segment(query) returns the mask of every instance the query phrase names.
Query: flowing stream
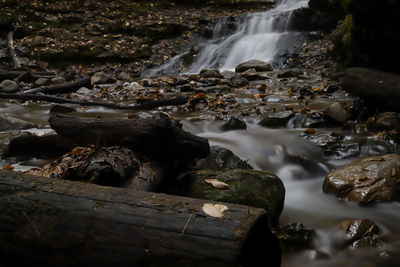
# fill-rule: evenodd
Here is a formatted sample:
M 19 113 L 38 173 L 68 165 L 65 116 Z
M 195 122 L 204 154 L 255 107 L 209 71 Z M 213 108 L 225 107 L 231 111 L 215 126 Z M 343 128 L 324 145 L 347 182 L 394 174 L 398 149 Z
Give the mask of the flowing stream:
M 247 117 L 246 122 L 249 129 L 224 132 L 220 130 L 222 122 L 214 121 L 191 121 L 195 114 L 186 114 L 178 113 L 173 115 L 182 120 L 185 129 L 195 134 L 208 138 L 211 145 L 219 145 L 231 150 L 242 159 L 247 160 L 255 168 L 274 172 L 283 180 L 286 190 L 285 207 L 279 223 L 301 222 L 308 228 L 316 229 L 315 248 L 328 254 L 331 258 L 315 261 L 312 249 L 284 255 L 283 266 L 368 266 L 379 266 L 384 256 L 376 255 L 376 251 L 353 251 L 345 250 L 339 253 L 334 253 L 336 230 L 341 220 L 364 217 L 375 221 L 382 230 L 381 235 L 387 245 L 384 249 L 400 257 L 400 203 L 391 203 L 375 205 L 371 207 L 362 207 L 349 203 L 340 202 L 336 197 L 321 192 L 324 176 L 334 168 L 343 166 L 355 159 L 355 157 L 342 160 L 327 159 L 319 147 L 299 137 L 299 134 L 305 129 L 297 128 L 270 129 L 259 126 L 254 118 Z M 223 33 L 222 25 L 217 24 L 213 38 L 198 55 L 194 63 L 187 71 L 196 73 L 205 68 L 232 69 L 241 62 L 252 59 L 256 59 L 272 62 L 277 52 L 277 43 L 287 32 L 291 11 L 307 5 L 308 0 L 280 0 L 273 9 L 260 13 L 250 14 L 234 33 L 228 36 Z M 0 113 L 35 122 L 40 126 L 47 127 L 48 112 L 50 105 L 29 104 L 25 106 L 0 100 Z M 307 168 L 296 162 L 291 161 L 290 155 L 300 154 L 315 163 L 312 168 Z M 121 117 L 121 111 L 110 111 L 98 108 L 91 108 L 84 113 Z M 361 152 L 357 157 L 364 157 L 377 155 L 374 149 Z M 161 68 L 168 68 L 169 63 Z

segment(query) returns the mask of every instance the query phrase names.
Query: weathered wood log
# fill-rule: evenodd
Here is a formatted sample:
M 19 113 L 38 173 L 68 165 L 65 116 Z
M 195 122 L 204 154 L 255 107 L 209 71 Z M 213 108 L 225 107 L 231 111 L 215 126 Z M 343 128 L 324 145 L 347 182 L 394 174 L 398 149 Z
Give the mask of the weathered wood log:
M 90 88 L 91 86 L 91 78 L 88 76 L 85 77 L 77 80 L 73 82 L 57 85 L 53 85 L 45 87 L 38 87 L 23 91 L 22 93 L 27 94 L 35 94 L 40 92 L 46 94 L 60 94 L 74 92 L 78 90 L 82 87 L 86 87 Z
M 12 80 L 13 80 L 27 73 L 29 74 L 23 78 L 25 79 L 19 79 L 19 81 L 33 81 L 34 79 L 41 78 L 52 78 L 56 77 L 55 73 L 53 72 L 39 71 L 35 72 L 23 71 L 12 71 L 0 70 L 0 81 L 7 79 Z
M 53 159 L 58 157 L 70 151 L 74 148 L 80 144 L 75 141 L 70 139 L 63 138 L 58 135 L 53 135 L 39 136 L 27 134 L 12 139 L 4 151 L 2 156 L 3 158 L 16 157 L 27 159 L 35 157 L 45 159 Z
M 396 110 L 400 110 L 400 75 L 398 74 L 385 72 L 366 68 L 349 68 L 344 71 L 344 75 L 342 85 L 345 90 L 351 93 L 359 96 L 367 100 L 370 104 L 388 109 Z
M 279 243 L 268 227 L 265 210 L 247 206 L 223 203 L 225 211 L 219 210 L 220 219 L 202 209 L 206 201 L 202 200 L 132 190 L 121 188 L 113 188 L 77 182 L 54 179 L 46 179 L 19 173 L 0 170 L 0 261 L 7 266 L 169 266 L 260 266 L 279 266 L 281 256 Z
M 42 101 L 56 103 L 66 103 L 79 105 L 84 106 L 101 106 L 114 109 L 137 110 L 147 110 L 157 108 L 155 107 L 182 105 L 188 103 L 188 98 L 185 96 L 179 96 L 174 98 L 162 99 L 146 102 L 142 104 L 130 105 L 123 105 L 111 103 L 101 102 L 83 101 L 79 101 L 71 99 L 60 97 L 49 96 L 45 95 L 27 94 L 20 94 L 0 93 L 0 99 L 15 99 L 23 101 Z
M 14 69 L 20 69 L 21 67 L 21 63 L 16 54 L 14 46 L 13 36 L 14 32 L 12 31 L 11 30 L 8 34 L 8 42 L 7 47 L 8 45 L 8 51 L 10 58 L 10 60 Z
M 176 158 L 190 160 L 193 158 L 201 158 L 207 156 L 210 152 L 208 140 L 188 133 L 177 127 L 172 125 L 171 121 L 168 116 L 160 116 L 159 118 L 139 119 L 121 119 L 115 118 L 85 119 L 60 115 L 49 117 L 50 126 L 61 136 L 65 138 L 83 140 L 89 144 L 95 144 L 99 142 L 103 145 L 121 145 L 126 146 L 137 152 L 152 156 L 154 158 Z

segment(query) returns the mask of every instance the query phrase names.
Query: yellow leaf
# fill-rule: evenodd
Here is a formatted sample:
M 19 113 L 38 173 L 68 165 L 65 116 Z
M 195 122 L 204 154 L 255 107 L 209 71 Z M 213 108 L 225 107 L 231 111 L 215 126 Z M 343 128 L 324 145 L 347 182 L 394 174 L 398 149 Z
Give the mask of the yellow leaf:
M 222 204 L 204 203 L 202 209 L 204 213 L 212 217 L 218 218 L 222 218 L 224 217 L 223 212 L 229 209 L 228 208 L 228 207 Z

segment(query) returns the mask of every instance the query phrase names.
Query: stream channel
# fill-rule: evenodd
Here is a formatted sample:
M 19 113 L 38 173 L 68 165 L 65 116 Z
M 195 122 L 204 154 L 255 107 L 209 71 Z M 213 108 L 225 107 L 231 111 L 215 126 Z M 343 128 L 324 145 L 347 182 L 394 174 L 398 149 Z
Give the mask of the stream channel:
M 294 119 L 290 120 L 286 127 L 275 129 L 263 127 L 257 124 L 259 115 L 244 117 L 248 130 L 236 130 L 224 132 L 220 128 L 223 122 L 216 120 L 198 120 L 199 113 L 185 113 L 173 109 L 171 115 L 181 119 L 185 130 L 209 139 L 211 145 L 217 145 L 228 148 L 255 168 L 274 172 L 283 180 L 286 190 L 285 205 L 280 220 L 282 225 L 294 222 L 300 222 L 310 229 L 315 229 L 316 235 L 314 242 L 317 250 L 310 249 L 284 254 L 282 266 L 393 266 L 400 261 L 400 203 L 387 203 L 364 207 L 348 202 L 342 202 L 332 195 L 323 193 L 322 186 L 325 176 L 334 169 L 345 165 L 358 158 L 400 152 L 395 148 L 373 143 L 363 146 L 358 152 L 345 157 L 326 156 L 318 145 L 300 137 L 305 128 L 295 126 Z M 282 38 L 289 35 L 296 36 L 296 32 L 286 32 L 287 25 L 290 21 L 290 11 L 307 5 L 308 1 L 280 0 L 275 8 L 262 13 L 250 14 L 233 34 L 224 35 L 222 25 L 217 23 L 213 37 L 199 53 L 197 58 L 187 72 L 196 73 L 205 68 L 217 68 L 221 70 L 233 70 L 236 65 L 247 60 L 256 59 L 266 61 L 276 67 L 275 57 L 278 52 L 277 45 Z M 380 255 L 375 249 L 369 250 L 337 250 L 335 242 L 338 228 L 341 221 L 353 218 L 367 218 L 372 220 L 382 229 L 380 234 L 385 243 L 385 250 L 393 256 Z M 21 104 L 1 100 L 0 105 L 0 113 L 36 123 L 41 128 L 32 130 L 38 133 L 49 132 L 48 123 L 50 104 Z M 129 112 L 109 110 L 102 108 L 89 108 L 84 110 L 87 116 L 98 115 L 112 117 L 126 116 Z M 32 161 L 15 164 L 16 170 L 23 170 L 31 166 L 43 165 L 42 161 L 33 159 Z M 310 168 L 292 160 L 292 155 L 301 155 L 312 163 Z M 153 74 L 160 74 L 182 56 L 179 55 L 158 69 L 153 70 Z M 250 103 L 253 98 L 234 93 L 230 95 L 241 103 Z M 356 140 L 357 135 L 344 131 L 345 139 Z M 328 258 L 319 259 L 316 250 L 328 255 Z M 281 100 L 279 105 L 291 105 L 289 100 Z M 344 132 L 340 128 L 331 128 L 322 130 Z M 367 135 L 363 140 L 371 138 Z M 1 135 L 9 134 L 4 131 Z M 347 101 L 344 95 L 342 100 Z M 5 145 L 0 144 L 0 149 Z

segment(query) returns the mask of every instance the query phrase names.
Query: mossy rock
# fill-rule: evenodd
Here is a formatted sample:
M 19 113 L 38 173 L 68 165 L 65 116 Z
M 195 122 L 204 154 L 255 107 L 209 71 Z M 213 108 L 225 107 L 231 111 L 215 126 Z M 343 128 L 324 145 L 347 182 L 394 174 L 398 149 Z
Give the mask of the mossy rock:
M 179 178 L 179 183 L 182 195 L 195 198 L 241 204 L 266 209 L 269 223 L 273 226 L 277 225 L 279 221 L 279 217 L 283 209 L 285 194 L 285 189 L 283 183 L 277 176 L 272 173 L 264 171 L 245 169 L 234 169 L 226 171 L 202 170 L 187 173 Z M 205 181 L 209 179 L 216 179 L 229 185 L 223 189 L 217 189 Z

